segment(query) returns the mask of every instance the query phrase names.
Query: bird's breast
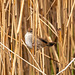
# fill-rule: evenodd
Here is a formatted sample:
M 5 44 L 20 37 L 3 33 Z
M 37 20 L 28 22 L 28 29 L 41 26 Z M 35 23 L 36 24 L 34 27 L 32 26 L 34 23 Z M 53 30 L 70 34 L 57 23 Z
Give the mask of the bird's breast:
M 32 34 L 28 33 L 26 33 L 25 37 L 25 41 L 26 45 L 30 48 L 32 48 Z

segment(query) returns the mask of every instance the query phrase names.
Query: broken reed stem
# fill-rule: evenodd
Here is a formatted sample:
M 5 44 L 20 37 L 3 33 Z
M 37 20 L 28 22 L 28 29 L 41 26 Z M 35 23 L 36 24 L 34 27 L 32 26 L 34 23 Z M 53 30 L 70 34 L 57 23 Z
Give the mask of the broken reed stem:
M 58 37 L 57 33 L 54 32 L 49 26 L 50 25 L 47 25 L 41 18 L 40 21 L 42 21 L 53 33 Z
M 27 49 L 29 53 L 37 65 L 40 70 L 41 70 L 41 69 L 33 56 L 28 48 L 25 44 L 23 40 L 22 39 L 20 40 L 24 43 L 23 44 Z M 11 38 L 12 37 L 8 35 L 8 37 L 12 39 L 16 41 L 16 39 L 12 38 Z M 6 34 L 5 31 L 4 33 Z M 18 39 L 17 41 L 19 42 Z M 1 26 L 1 28 L 2 28 L 2 27 Z
M 11 0 L 8 0 L 5 8 L 5 13 L 7 11 L 9 4 Z
M 50 11 L 52 7 L 56 1 L 57 0 L 54 0 L 51 5 L 46 14 L 47 16 Z
M 27 46 L 26 45 L 22 39 L 20 40 L 24 43 L 23 44 L 27 49 L 29 53 L 33 59 L 40 70 L 41 70 L 41 69 L 38 64 L 34 57 Z
M 44 17 L 41 14 L 38 15 L 40 16 L 39 19 L 44 23 L 44 25 L 46 25 L 58 37 L 58 35 L 56 30 L 53 25 Z M 31 15 L 34 13 L 32 12 L 31 15 L 27 18 L 28 21 L 30 19 Z M 42 17 L 43 19 L 46 20 L 44 21 L 40 17 Z M 49 26 L 50 25 L 52 27 L 52 29 Z M 46 22 L 48 22 L 48 24 Z M 45 22 L 45 21 L 47 21 Z M 48 24 L 50 24 L 48 25 Z M 32 9 L 33 10 L 33 9 Z M 53 30 L 52 30 L 53 29 Z
M 51 27 L 55 32 L 57 35 L 57 32 L 53 25 L 43 16 L 40 14 L 38 15 L 43 18 L 49 25 L 50 27 L 51 25 Z
M 55 37 L 57 36 L 57 38 L 58 40 L 61 40 L 61 43 L 59 42 L 58 47 L 56 46 L 55 47 L 52 47 L 52 50 L 51 51 L 52 51 L 52 53 L 50 51 L 52 58 L 51 57 L 45 54 L 46 53 L 42 54 L 41 52 L 38 54 L 38 52 L 36 52 L 37 54 L 35 58 L 35 61 L 37 61 L 37 62 L 33 63 L 33 66 L 36 65 L 33 71 L 33 68 L 32 68 L 32 71 L 30 72 L 30 75 L 31 75 L 31 73 L 33 73 L 34 72 L 34 74 L 33 75 L 37 73 L 37 75 L 39 75 L 41 73 L 37 72 L 37 70 L 36 70 L 36 73 L 35 73 L 35 68 L 36 68 L 41 71 L 43 75 L 43 71 L 47 73 L 47 75 L 52 75 L 52 72 L 51 71 L 54 71 L 55 74 L 55 71 L 58 71 L 56 68 L 59 67 L 60 70 L 60 66 L 59 65 L 57 65 L 59 63 L 61 65 L 61 69 L 63 69 L 70 61 L 72 58 L 75 51 L 75 44 L 74 41 L 75 41 L 75 30 L 74 29 L 75 29 L 75 25 L 74 25 L 75 23 L 74 23 L 74 18 L 71 17 L 74 17 L 74 13 L 71 12 L 75 12 L 75 10 L 73 10 L 75 2 L 74 0 L 70 0 L 68 1 L 68 0 L 62 0 L 60 1 L 60 0 L 54 0 L 53 2 L 52 0 L 38 0 L 38 9 L 36 8 L 37 6 L 34 7 L 34 9 L 37 9 L 37 11 L 35 12 L 37 17 L 38 16 L 38 18 L 36 19 L 33 18 L 33 15 L 34 13 L 33 13 L 33 6 L 34 6 L 34 3 L 36 5 L 35 2 L 33 2 L 33 0 L 21 0 L 20 2 L 19 0 L 0 0 L 0 27 L 1 29 L 0 29 L 0 36 L 1 37 L 0 40 L 2 44 L 6 45 L 6 47 L 10 48 L 11 50 L 13 50 L 14 52 L 16 51 L 16 46 L 14 44 L 16 44 L 16 41 L 17 41 L 17 43 L 19 44 L 19 47 L 17 49 L 18 50 L 18 55 L 20 55 L 20 52 L 22 52 L 21 57 L 24 57 L 24 58 L 28 59 L 28 53 L 30 53 L 25 50 L 26 45 L 24 48 L 22 47 L 24 45 L 23 42 L 21 41 L 22 38 L 24 40 L 24 36 L 28 28 L 28 27 L 34 28 L 35 23 L 33 24 L 34 21 L 38 21 L 39 22 L 39 24 L 37 23 L 36 26 L 39 26 L 35 28 L 38 28 L 39 31 L 38 31 L 38 36 L 41 36 L 43 38 L 44 37 L 45 38 L 45 35 L 48 41 L 51 41 L 54 40 Z M 9 61 L 10 59 L 8 55 L 10 54 L 6 55 L 7 54 L 7 49 L 4 46 L 0 45 L 1 47 L 0 49 L 2 50 L 0 51 L 0 57 L 1 59 L 0 59 L 0 75 L 10 75 L 11 74 L 11 71 L 16 75 L 17 74 L 20 75 L 20 73 L 23 75 L 25 74 L 28 75 L 29 71 L 28 71 L 28 68 L 29 68 L 28 65 L 26 66 L 25 63 L 23 63 L 23 61 L 21 60 L 22 61 L 21 63 L 19 62 L 20 60 L 19 58 L 16 59 L 17 61 L 15 62 L 17 65 L 16 64 L 14 68 L 13 69 L 11 63 L 15 64 L 14 63 Z M 69 75 L 71 75 L 71 73 L 73 73 L 74 74 L 74 72 L 72 72 L 74 70 L 70 71 L 70 69 L 65 69 L 66 71 L 64 72 L 65 75 L 69 74 Z M 61 33 L 60 34 L 59 33 L 57 34 L 56 28 L 57 29 L 57 26 L 59 26 L 58 29 L 61 28 L 61 31 L 60 31 Z M 19 40 L 18 39 L 15 39 L 16 37 L 15 37 L 17 34 L 16 32 L 18 32 L 19 33 Z M 50 59 L 48 59 L 48 60 L 46 59 L 46 60 L 44 59 L 46 61 L 43 61 L 43 58 L 42 58 L 44 56 L 44 58 L 47 57 L 47 58 L 50 58 Z M 14 8 L 14 10 L 12 9 L 12 5 L 14 3 L 14 5 L 16 8 Z M 23 4 L 23 7 L 24 9 L 22 9 L 22 5 L 21 2 L 23 3 L 23 1 L 24 1 L 25 4 Z M 17 21 L 16 20 L 14 20 L 14 25 L 12 19 L 13 19 L 13 17 L 14 17 L 14 19 L 16 19 L 17 18 Z M 50 64 L 50 59 L 52 59 L 52 62 L 51 62 L 52 64 Z M 46 67 L 43 66 L 48 62 L 48 64 L 46 65 Z M 12 57 L 11 60 L 14 61 L 15 58 L 13 59 Z M 12 12 L 12 11 L 16 13 L 14 13 L 14 16 Z M 57 17 L 59 19 L 59 21 L 57 21 Z M 48 52 L 48 51 L 45 52 L 50 55 Z M 18 27 L 17 24 L 15 22 L 18 22 Z M 30 2 L 30 4 L 28 5 L 28 2 Z M 57 9 L 59 9 L 59 11 L 56 11 Z M 50 28 L 52 29 L 52 31 L 50 31 Z M 51 40 L 51 37 L 53 37 L 52 40 Z M 53 66 L 53 70 L 52 70 L 52 67 L 51 66 Z M 45 33 L 43 31 L 47 31 Z M 51 35 L 51 37 L 47 35 Z M 63 64 L 63 68 L 61 64 Z M 21 10 L 22 10 L 22 13 L 21 13 Z M 13 24 L 13 27 L 12 27 L 12 24 Z M 21 24 L 22 24 L 22 27 L 21 27 Z M 68 27 L 71 27 L 71 28 L 68 28 Z M 16 28 L 17 28 L 17 31 L 16 31 Z M 62 53 L 62 54 L 59 54 L 59 53 Z M 33 59 L 33 62 L 34 62 L 34 59 Z M 70 66 L 73 67 L 73 65 Z M 20 66 L 23 66 L 20 68 Z M 12 71 L 14 69 L 15 71 Z M 31 63 L 29 64 L 32 65 Z M 41 69 L 43 70 L 42 72 Z M 59 7 L 57 8 L 57 6 Z M 27 19 L 27 17 L 29 18 Z M 29 20 L 31 18 L 31 20 Z M 72 18 L 71 20 L 70 18 Z M 33 30 L 35 32 L 34 29 Z M 22 31 L 22 33 L 20 33 Z M 59 38 L 60 36 L 61 38 Z M 59 45 L 60 43 L 61 45 Z M 3 49 L 5 50 L 3 51 Z M 10 52 L 11 54 L 13 54 Z M 65 60 L 63 58 L 65 58 Z M 32 60 L 30 62 L 32 62 Z M 20 18 L 19 15 L 20 15 Z M 68 18 L 69 15 L 69 18 Z M 68 42 L 67 39 L 68 39 Z M 10 43 L 13 42 L 13 43 Z M 62 47 L 63 44 L 63 47 Z M 40 66 L 39 66 L 40 63 Z M 21 8 L 21 10 L 20 9 Z M 21 46 L 20 45 L 21 44 Z M 37 65 L 38 64 L 38 66 Z M 41 67 L 41 69 L 40 68 Z
M 44 73 L 36 67 L 24 59 L 17 54 L 10 50 L 10 49 L 0 42 L 0 44 L 10 52 L 22 60 L 34 68 L 43 74 L 46 75 L 45 73 Z M 14 65 L 13 64 L 13 66 L 14 66 Z
M 43 55 L 46 57 L 59 63 L 58 61 L 45 54 Z M 11 36 L 7 35 L 8 37 L 9 38 L 15 41 L 17 40 L 15 38 L 11 38 Z M 22 44 L 28 49 L 23 40 L 21 40 Z M 0 27 L 2 30 L 3 30 L 1 26 Z M 6 35 L 5 31 L 4 34 Z M 18 39 L 17 42 L 19 43 Z M 73 45 L 74 47 L 74 42 Z M 40 53 L 42 54 L 41 51 Z M 30 51 L 29 49 L 28 51 Z M 32 55 L 32 54 L 31 53 L 31 55 Z

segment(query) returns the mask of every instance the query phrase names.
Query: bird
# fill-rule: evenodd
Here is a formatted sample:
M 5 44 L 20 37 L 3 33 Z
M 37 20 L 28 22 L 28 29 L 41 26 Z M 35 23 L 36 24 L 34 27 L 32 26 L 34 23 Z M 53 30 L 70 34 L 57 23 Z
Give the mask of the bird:
M 34 44 L 35 40 L 34 41 L 32 44 L 32 39 L 33 33 L 32 35 L 33 29 L 32 28 L 28 28 L 28 30 L 25 35 L 25 42 L 28 47 L 32 49 L 33 46 L 35 46 L 35 42 Z M 54 45 L 55 44 L 57 43 L 55 42 L 49 42 L 42 38 L 38 37 L 37 38 L 37 49 L 39 49 L 47 46 L 50 47 Z

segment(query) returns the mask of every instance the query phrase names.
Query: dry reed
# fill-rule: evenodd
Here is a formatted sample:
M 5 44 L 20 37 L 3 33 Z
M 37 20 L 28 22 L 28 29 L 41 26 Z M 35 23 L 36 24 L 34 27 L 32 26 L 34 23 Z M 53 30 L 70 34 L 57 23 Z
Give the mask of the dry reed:
M 0 0 L 0 75 L 50 75 L 54 74 L 54 75 L 61 73 L 61 75 L 74 75 L 75 73 L 74 69 L 75 63 L 75 62 L 70 66 L 66 68 L 68 69 L 62 69 L 64 68 L 65 68 L 67 64 L 68 66 L 70 61 L 72 62 L 75 60 L 71 61 L 73 57 L 75 54 L 75 22 L 74 24 L 75 16 L 74 18 L 75 12 L 74 14 L 75 8 L 75 0 Z M 26 33 L 28 28 L 30 28 L 30 26 L 33 30 L 33 34 L 32 41 L 33 43 L 35 38 L 35 48 L 29 49 L 25 43 L 25 37 L 24 39 L 25 33 Z M 38 36 L 45 39 L 50 42 L 55 41 L 56 43 L 57 44 L 50 48 L 48 47 L 42 48 L 44 49 L 37 50 L 37 38 Z M 61 69 L 63 72 L 62 74 L 61 72 Z

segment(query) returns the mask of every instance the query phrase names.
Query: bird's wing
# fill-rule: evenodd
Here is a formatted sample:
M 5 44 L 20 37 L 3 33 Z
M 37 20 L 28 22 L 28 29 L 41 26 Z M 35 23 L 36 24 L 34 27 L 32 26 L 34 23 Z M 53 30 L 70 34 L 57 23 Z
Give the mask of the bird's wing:
M 49 42 L 49 44 L 48 42 L 46 46 L 52 46 L 56 44 L 56 42 Z
M 39 38 L 39 40 L 46 44 L 47 44 L 47 41 L 45 39 L 41 38 Z
M 42 38 L 39 38 L 40 42 L 41 40 L 43 44 L 44 42 L 44 46 L 52 46 L 57 43 L 55 42 L 49 42 Z
M 49 42 L 42 38 L 37 38 L 37 47 L 38 49 L 46 46 L 52 46 L 56 43 L 54 42 Z M 33 46 L 35 46 L 35 43 L 34 43 L 33 42 Z M 35 39 L 34 41 L 35 42 Z

